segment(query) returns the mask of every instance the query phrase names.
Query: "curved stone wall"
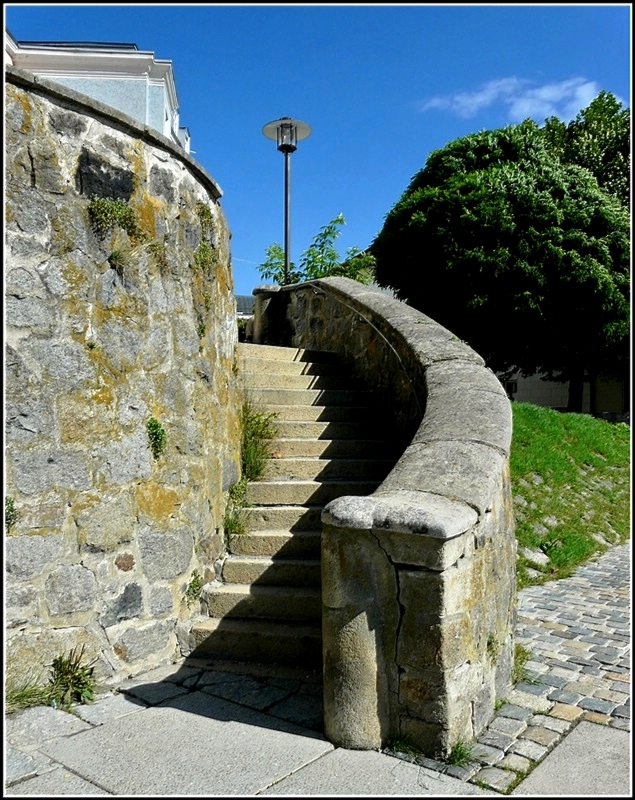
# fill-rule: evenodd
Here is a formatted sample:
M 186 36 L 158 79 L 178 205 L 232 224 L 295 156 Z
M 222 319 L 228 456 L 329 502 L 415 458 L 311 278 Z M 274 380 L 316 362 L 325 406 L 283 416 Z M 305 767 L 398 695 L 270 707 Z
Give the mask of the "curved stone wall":
M 474 351 L 429 317 L 380 292 L 344 278 L 332 278 L 284 287 L 262 287 L 256 290 L 254 341 L 337 352 L 348 362 L 350 369 L 382 398 L 385 413 L 377 425 L 391 424 L 404 444 L 404 453 L 381 487 L 370 497 L 343 497 L 330 503 L 323 512 L 322 567 L 325 732 L 331 742 L 347 748 L 376 749 L 397 738 L 411 742 L 430 755 L 447 756 L 455 742 L 471 742 L 492 718 L 496 701 L 503 698 L 510 688 L 513 653 L 516 548 L 509 470 L 512 421 L 510 404 L 499 381 Z
M 100 680 L 133 674 L 178 655 L 178 635 L 190 616 L 199 611 L 185 591 L 195 571 L 207 581 L 223 548 L 222 523 L 228 487 L 238 479 L 240 404 L 233 362 L 237 331 L 229 253 L 229 235 L 216 183 L 197 163 L 167 139 L 106 106 L 59 85 L 14 68 L 6 68 L 6 452 L 5 507 L 15 510 L 5 527 L 7 681 L 23 677 L 29 667 L 40 664 L 45 675 L 53 658 L 83 643 Z

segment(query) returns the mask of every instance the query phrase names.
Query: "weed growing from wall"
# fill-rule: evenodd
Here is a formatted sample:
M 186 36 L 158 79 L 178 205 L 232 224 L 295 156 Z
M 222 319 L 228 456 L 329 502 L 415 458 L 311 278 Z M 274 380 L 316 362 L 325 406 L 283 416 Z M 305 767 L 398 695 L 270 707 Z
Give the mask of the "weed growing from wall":
M 84 644 L 81 649 L 77 647 L 70 651 L 68 656 L 58 656 L 53 660 L 50 683 L 51 687 L 52 702 L 64 709 L 68 709 L 73 702 L 88 703 L 94 700 L 95 681 L 93 676 L 94 666 L 83 664 L 84 652 Z
M 7 534 L 17 522 L 19 518 L 19 513 L 15 505 L 15 500 L 11 496 L 5 497 L 5 527 Z
M 185 596 L 188 607 L 195 602 L 199 597 L 201 589 L 204 584 L 204 580 L 203 579 L 196 569 L 192 571 L 192 572 L 185 591 Z
M 124 230 L 133 242 L 140 242 L 145 240 L 147 236 L 138 223 L 135 212 L 126 201 L 120 199 L 114 200 L 110 198 L 93 198 L 90 202 L 88 208 L 91 223 L 96 234 L 103 239 L 114 227 L 118 226 Z
M 206 236 L 213 229 L 213 218 L 209 207 L 204 202 L 198 202 L 196 205 L 196 213 L 201 225 L 203 236 Z
M 194 254 L 194 258 L 195 268 L 207 276 L 210 277 L 217 262 L 216 252 L 214 248 L 205 241 L 202 240 Z
M 247 482 L 244 478 L 231 486 L 228 493 L 228 499 L 223 522 L 224 532 L 227 537 L 235 535 L 241 535 L 247 532 L 247 516 L 245 510 L 247 503 L 246 498 Z
M 165 430 L 159 421 L 155 418 L 151 417 L 146 424 L 147 433 L 151 450 L 154 458 L 158 459 L 165 450 L 167 442 L 167 436 Z
M 165 242 L 157 239 L 156 239 L 148 243 L 147 248 L 155 263 L 161 272 L 165 272 L 168 268 L 166 247 Z

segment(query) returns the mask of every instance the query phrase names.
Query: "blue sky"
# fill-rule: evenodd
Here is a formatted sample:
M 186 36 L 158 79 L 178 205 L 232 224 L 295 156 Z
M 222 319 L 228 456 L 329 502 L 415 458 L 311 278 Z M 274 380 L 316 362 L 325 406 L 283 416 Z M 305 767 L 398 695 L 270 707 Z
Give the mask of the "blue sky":
M 342 212 L 347 222 L 336 245 L 342 256 L 349 247 L 366 248 L 381 229 L 385 217 L 431 152 L 464 135 L 532 118 L 541 123 L 551 114 L 569 121 L 602 90 L 610 91 L 630 108 L 631 4 L 534 5 L 185 4 L 5 5 L 5 24 L 17 40 L 132 42 L 173 63 L 182 124 L 191 130 L 193 157 L 216 179 L 225 194 L 221 201 L 232 235 L 231 246 L 235 294 L 248 294 L 263 281 L 257 268 L 272 242 L 283 243 L 284 158 L 261 132 L 264 125 L 285 115 L 306 122 L 313 130 L 291 158 L 291 259 L 297 261 L 320 228 Z

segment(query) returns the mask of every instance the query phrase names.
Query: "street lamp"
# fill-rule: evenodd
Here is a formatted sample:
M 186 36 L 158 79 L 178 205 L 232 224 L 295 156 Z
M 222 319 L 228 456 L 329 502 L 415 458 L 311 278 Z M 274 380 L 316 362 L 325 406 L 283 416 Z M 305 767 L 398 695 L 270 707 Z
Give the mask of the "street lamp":
M 284 284 L 289 284 L 290 256 L 290 156 L 297 148 L 297 142 L 306 138 L 310 135 L 311 129 L 307 124 L 289 117 L 284 117 L 266 124 L 261 131 L 267 138 L 276 141 L 278 150 L 284 154 L 284 178 L 285 192 L 284 215 L 285 222 L 284 239 L 285 264 L 284 271 Z

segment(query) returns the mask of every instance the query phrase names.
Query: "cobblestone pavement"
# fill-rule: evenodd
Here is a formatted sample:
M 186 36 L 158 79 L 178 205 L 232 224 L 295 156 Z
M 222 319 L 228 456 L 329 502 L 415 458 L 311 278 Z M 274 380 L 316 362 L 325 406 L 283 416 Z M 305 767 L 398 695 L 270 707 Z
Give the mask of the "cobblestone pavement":
M 472 750 L 473 762 L 466 767 L 451 766 L 431 759 L 416 759 L 421 765 L 505 793 L 511 789 L 582 720 L 630 731 L 630 546 L 630 542 L 612 548 L 596 559 L 577 569 L 572 577 L 519 591 L 516 631 L 516 642 L 532 654 L 525 666 L 527 680 L 516 685 Z

